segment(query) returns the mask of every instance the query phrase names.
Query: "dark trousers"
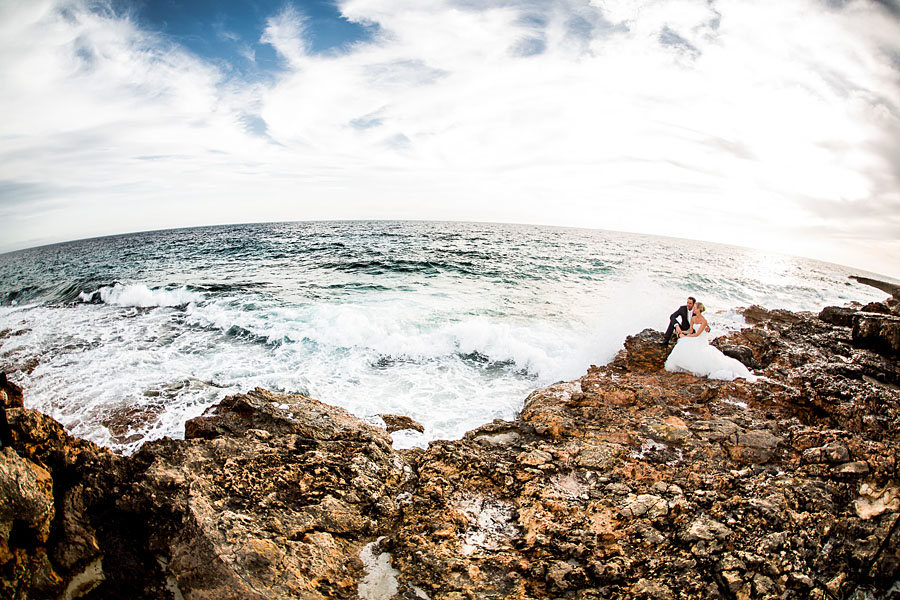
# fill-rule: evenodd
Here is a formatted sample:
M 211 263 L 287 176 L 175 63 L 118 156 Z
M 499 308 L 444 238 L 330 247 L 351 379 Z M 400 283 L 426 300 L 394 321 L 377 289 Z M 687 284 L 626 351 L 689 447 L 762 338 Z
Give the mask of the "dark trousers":
M 677 323 L 680 318 L 681 321 L 681 326 L 682 330 L 687 330 L 690 326 L 689 320 L 686 320 L 687 314 L 686 307 L 681 307 L 680 309 L 671 315 L 668 327 L 664 335 L 664 343 L 668 344 L 674 332 Z

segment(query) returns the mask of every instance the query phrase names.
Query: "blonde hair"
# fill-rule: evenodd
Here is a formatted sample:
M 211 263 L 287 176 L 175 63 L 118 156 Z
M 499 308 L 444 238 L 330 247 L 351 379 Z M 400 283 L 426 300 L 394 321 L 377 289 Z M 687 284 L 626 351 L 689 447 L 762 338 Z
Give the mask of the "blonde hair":
M 701 302 L 696 302 L 695 304 L 695 308 L 699 310 L 700 314 L 701 313 L 705 312 L 706 308 L 704 304 Z

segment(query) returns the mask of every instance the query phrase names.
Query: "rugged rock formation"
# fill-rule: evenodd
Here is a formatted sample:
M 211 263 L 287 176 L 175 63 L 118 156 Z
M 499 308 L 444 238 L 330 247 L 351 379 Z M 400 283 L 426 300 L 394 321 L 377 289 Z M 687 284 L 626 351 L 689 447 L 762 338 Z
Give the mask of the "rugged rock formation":
M 869 303 L 861 309 L 829 306 L 822 310 L 819 316 L 821 320 L 834 325 L 852 328 L 852 342 L 855 347 L 870 349 L 876 352 L 896 357 L 900 356 L 900 304 L 893 309 L 884 303 Z
M 0 479 L 10 467 L 35 471 L 28 494 L 13 509 L 34 499 L 32 511 L 18 514 L 15 522 L 28 526 L 29 537 L 22 546 L 38 548 L 22 572 L 47 573 L 38 580 L 6 571 L 4 597 L 74 597 L 69 581 L 74 581 L 93 598 L 193 598 L 197 599 L 330 598 L 355 597 L 364 572 L 358 555 L 400 518 L 396 499 L 414 476 L 383 430 L 368 425 L 344 411 L 301 396 L 283 396 L 261 390 L 225 399 L 205 415 L 186 423 L 186 440 L 166 439 L 146 444 L 137 455 L 126 460 L 86 442 L 67 437 L 56 422 L 34 411 L 19 409 L 11 417 L 15 448 L 26 456 L 20 458 L 11 448 L 3 450 L 15 459 L 0 464 Z M 54 505 L 62 505 L 64 511 L 48 540 Z M 7 537 L 11 544 L 23 538 Z
M 672 347 L 663 345 L 665 335 L 652 329 L 646 329 L 635 335 L 628 336 L 624 343 L 624 349 L 618 352 L 612 363 L 615 367 L 632 372 L 654 372 L 662 369 Z
M 400 599 L 525 598 L 885 598 L 900 577 L 900 476 L 900 392 L 894 384 L 900 369 L 890 347 L 859 344 L 854 324 L 874 312 L 854 313 L 848 325 L 826 316 L 752 308 L 753 326 L 716 341 L 759 363 L 761 381 L 717 381 L 661 371 L 667 352 L 660 333 L 648 330 L 626 339 L 625 348 L 608 367 L 592 367 L 580 380 L 556 384 L 530 394 L 517 420 L 492 422 L 455 441 L 434 441 L 427 450 L 394 450 L 385 431 L 307 397 L 277 395 L 262 390 L 231 397 L 186 425 L 186 439 L 148 442 L 137 455 L 125 459 L 67 435 L 52 419 L 20 407 L 8 409 L 13 446 L 0 452 L 0 595 L 12 598 L 303 598 Z
M 3 447 L 0 456 L 0 548 L 0 596 L 7 598 L 74 598 L 96 587 L 104 578 L 103 559 L 112 549 L 112 545 L 103 545 L 98 537 L 98 527 L 115 538 L 127 539 L 128 532 L 110 530 L 100 517 L 128 478 L 125 459 L 89 442 L 68 436 L 57 422 L 38 412 L 21 407 L 21 391 L 7 383 L 0 394 L 12 406 L 3 410 L 9 423 L 12 445 Z
M 854 346 L 858 348 L 868 348 L 880 353 L 896 356 L 900 356 L 900 317 L 890 315 L 861 313 L 853 317 L 852 338 Z
M 365 545 L 384 535 L 400 515 L 396 499 L 413 478 L 412 471 L 391 447 L 391 439 L 384 431 L 368 425 L 344 411 L 302 396 L 285 396 L 257 390 L 248 394 L 228 398 L 205 415 L 187 423 L 185 441 L 166 440 L 146 445 L 134 460 L 139 466 L 139 488 L 128 495 L 132 511 L 159 515 L 172 528 L 151 532 L 178 587 L 196 598 L 312 598 L 355 597 L 363 571 L 359 556 Z

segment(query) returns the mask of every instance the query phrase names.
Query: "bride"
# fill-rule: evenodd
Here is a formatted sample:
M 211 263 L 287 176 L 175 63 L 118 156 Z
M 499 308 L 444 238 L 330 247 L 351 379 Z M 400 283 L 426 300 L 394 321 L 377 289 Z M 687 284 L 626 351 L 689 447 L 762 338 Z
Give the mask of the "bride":
M 702 303 L 696 302 L 693 308 L 693 315 L 690 325 L 691 329 L 687 331 L 677 328 L 679 340 L 665 362 L 665 370 L 672 372 L 686 372 L 699 376 L 705 376 L 713 379 L 728 380 L 743 378 L 749 381 L 755 381 L 757 377 L 750 372 L 741 362 L 725 355 L 713 346 L 709 345 L 707 329 L 709 324 L 703 314 L 705 307 Z

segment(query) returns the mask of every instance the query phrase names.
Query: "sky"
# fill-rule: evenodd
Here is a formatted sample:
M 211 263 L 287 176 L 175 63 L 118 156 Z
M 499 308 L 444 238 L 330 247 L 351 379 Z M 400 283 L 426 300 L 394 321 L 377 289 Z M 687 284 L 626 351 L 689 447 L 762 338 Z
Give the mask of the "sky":
M 0 252 L 71 239 L 135 231 L 227 223 L 345 219 L 404 219 L 534 223 L 637 232 L 734 244 L 807 256 L 900 278 L 900 2 L 883 0 L 238 0 L 0 0 Z

